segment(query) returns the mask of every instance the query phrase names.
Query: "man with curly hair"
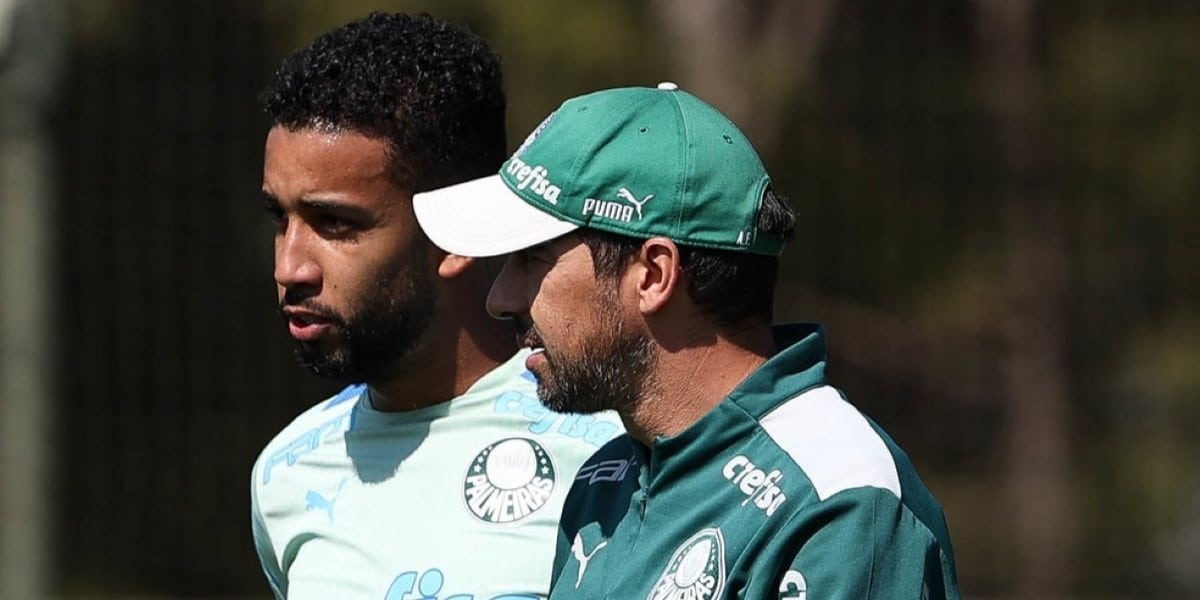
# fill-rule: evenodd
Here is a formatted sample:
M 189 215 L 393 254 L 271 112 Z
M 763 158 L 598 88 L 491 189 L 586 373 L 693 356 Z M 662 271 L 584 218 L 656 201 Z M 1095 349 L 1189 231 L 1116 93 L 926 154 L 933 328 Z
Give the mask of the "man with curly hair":
M 482 40 L 457 26 L 426 16 L 374 14 L 324 34 L 284 62 L 262 98 L 272 124 L 265 143 L 263 194 L 275 227 L 275 277 L 281 313 L 302 363 L 317 375 L 352 382 L 342 392 L 307 409 L 270 442 L 256 461 L 252 475 L 252 519 L 256 550 L 278 598 L 542 598 L 548 593 L 557 521 L 572 476 L 585 459 L 620 431 L 619 421 L 611 415 L 564 415 L 544 409 L 535 396 L 535 384 L 509 326 L 489 318 L 483 305 L 491 279 L 481 262 L 441 251 L 429 242 L 413 218 L 412 195 L 493 173 L 505 157 L 504 98 L 499 61 Z

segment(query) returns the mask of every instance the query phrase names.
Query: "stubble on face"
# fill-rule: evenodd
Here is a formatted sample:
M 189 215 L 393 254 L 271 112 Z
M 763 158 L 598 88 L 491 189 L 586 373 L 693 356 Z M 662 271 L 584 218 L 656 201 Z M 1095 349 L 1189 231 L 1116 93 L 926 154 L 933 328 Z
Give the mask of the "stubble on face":
M 276 283 L 281 287 L 280 309 L 292 308 L 292 320 L 320 326 L 318 332 L 298 339 L 296 354 L 301 363 L 317 376 L 368 383 L 382 383 L 418 363 L 435 310 L 440 283 L 430 258 L 434 248 L 420 235 L 410 214 L 411 190 L 393 178 L 394 172 L 388 141 L 356 131 L 316 124 L 295 129 L 276 124 L 268 134 L 264 158 L 263 188 L 276 226 Z M 287 234 L 293 221 L 297 233 Z
M 338 380 L 369 383 L 385 381 L 409 369 L 426 341 L 424 337 L 436 310 L 437 291 L 432 274 L 414 268 L 398 270 L 389 277 L 377 278 L 373 284 L 364 288 L 360 309 L 349 315 L 310 299 L 295 297 L 289 290 L 280 307 L 295 306 L 310 311 L 327 320 L 334 330 L 337 343 L 330 347 L 316 343 L 298 342 L 296 352 L 298 361 L 317 376 Z M 425 262 L 414 255 L 410 263 L 419 265 Z
M 606 311 L 597 311 L 596 336 L 578 343 L 576 351 L 546 349 L 535 324 L 530 324 L 523 336 L 524 345 L 542 347 L 546 361 L 546 372 L 536 372 L 539 398 L 543 405 L 557 412 L 580 413 L 586 414 L 610 410 L 628 414 L 649 393 L 654 384 L 653 370 L 654 352 L 651 340 L 645 333 L 627 331 L 619 316 Z M 617 301 L 615 288 L 604 287 L 601 280 L 602 290 L 595 306 L 615 306 Z

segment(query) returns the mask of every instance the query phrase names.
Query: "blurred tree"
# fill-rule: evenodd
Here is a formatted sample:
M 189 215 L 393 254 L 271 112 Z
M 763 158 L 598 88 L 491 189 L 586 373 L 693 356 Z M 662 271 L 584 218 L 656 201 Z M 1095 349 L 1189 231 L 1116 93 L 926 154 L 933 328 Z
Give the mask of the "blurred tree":
M 655 0 L 653 4 L 661 28 L 667 32 L 666 52 L 673 64 L 680 85 L 718 107 L 743 129 L 762 154 L 775 154 L 781 141 L 779 124 L 798 97 L 805 93 L 810 85 L 836 13 L 838 0 L 814 0 L 803 2 L 787 0 L 760 0 L 753 2 L 730 2 L 726 0 Z
M 58 204 L 55 200 L 57 164 L 53 156 L 50 126 L 61 82 L 65 44 L 65 6 L 63 2 L 0 0 L 0 477 L 0 597 L 39 600 L 49 597 L 52 579 L 52 468 L 55 460 L 54 413 L 57 388 L 53 374 L 57 327 L 52 317 L 52 299 L 56 296 L 54 224 Z
M 1058 180 L 1046 158 L 1044 94 L 1035 54 L 1035 0 L 976 0 L 977 24 L 983 59 L 983 85 L 996 119 L 1000 178 L 993 195 L 1002 212 L 999 236 L 1003 245 L 1004 316 L 997 325 L 1004 344 L 999 367 L 1003 376 L 1007 421 L 1005 436 L 1007 501 L 1016 539 L 1017 592 L 1024 598 L 1060 596 L 1072 578 L 1070 490 L 1068 379 L 1063 359 L 1067 274 Z

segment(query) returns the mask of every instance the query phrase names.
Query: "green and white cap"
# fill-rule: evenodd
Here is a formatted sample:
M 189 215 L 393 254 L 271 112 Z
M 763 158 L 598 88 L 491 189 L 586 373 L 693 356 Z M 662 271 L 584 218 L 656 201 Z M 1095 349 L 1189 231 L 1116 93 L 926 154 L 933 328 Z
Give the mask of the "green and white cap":
M 758 213 L 770 179 L 759 157 L 742 132 L 718 110 L 669 82 L 654 88 L 635 87 L 605 90 L 567 100 L 531 133 L 496 175 L 415 195 L 414 208 L 419 224 L 434 244 L 453 254 L 480 257 L 499 255 L 531 247 L 583 227 L 644 239 L 661 235 L 681 245 L 772 255 L 782 252 L 783 241 L 757 229 Z

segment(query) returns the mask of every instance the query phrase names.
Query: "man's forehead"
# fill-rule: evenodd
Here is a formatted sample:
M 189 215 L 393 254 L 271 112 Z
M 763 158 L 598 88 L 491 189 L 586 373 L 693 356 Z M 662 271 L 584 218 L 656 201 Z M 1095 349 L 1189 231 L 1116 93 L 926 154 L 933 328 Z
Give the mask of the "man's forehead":
M 288 127 L 277 124 L 268 131 L 266 143 L 268 151 L 282 147 L 295 150 L 301 150 L 316 154 L 344 155 L 357 155 L 366 160 L 380 161 L 388 159 L 388 145 L 385 139 L 348 129 L 319 126 Z
M 328 131 L 309 128 L 292 130 L 277 125 L 268 133 L 264 157 L 263 190 L 278 196 L 303 196 L 313 194 L 321 195 L 361 188 L 372 188 L 397 185 L 390 175 L 390 163 L 385 144 L 380 140 L 349 131 Z

